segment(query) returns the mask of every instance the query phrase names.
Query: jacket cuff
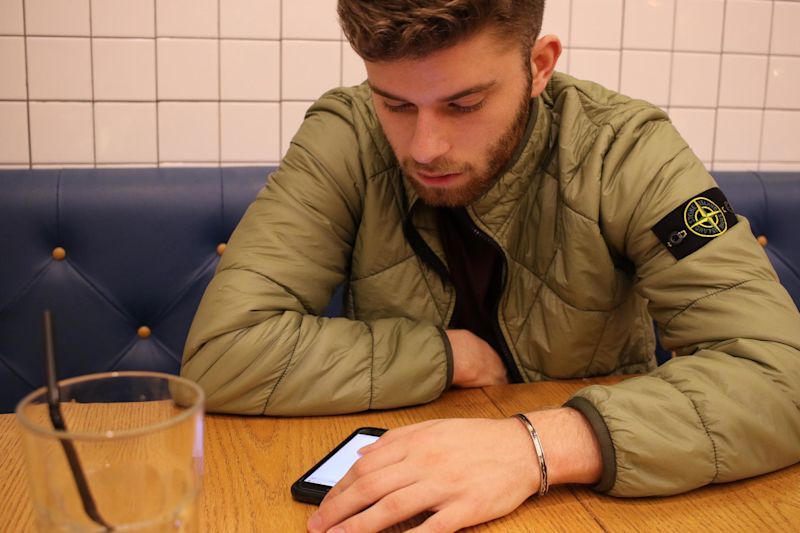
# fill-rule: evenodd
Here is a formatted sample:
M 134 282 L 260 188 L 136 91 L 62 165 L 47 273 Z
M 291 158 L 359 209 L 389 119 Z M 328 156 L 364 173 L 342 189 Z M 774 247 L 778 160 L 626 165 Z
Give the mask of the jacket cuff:
M 592 403 L 588 400 L 582 397 L 576 396 L 567 401 L 563 406 L 575 409 L 585 416 L 589 422 L 598 440 L 600 446 L 602 462 L 602 471 L 600 481 L 591 488 L 599 492 L 605 492 L 609 490 L 614 486 L 616 479 L 616 456 L 609 430 L 602 416 Z
M 438 328 L 442 338 L 446 356 L 447 376 L 444 391 L 448 390 L 452 385 L 454 370 L 454 366 L 452 348 L 448 337 L 444 328 Z

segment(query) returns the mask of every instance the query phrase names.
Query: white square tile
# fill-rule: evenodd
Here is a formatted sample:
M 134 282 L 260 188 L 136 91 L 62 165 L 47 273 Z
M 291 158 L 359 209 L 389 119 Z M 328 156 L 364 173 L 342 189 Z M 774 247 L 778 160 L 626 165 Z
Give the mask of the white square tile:
M 218 0 L 156 0 L 156 31 L 158 37 L 218 37 Z
M 27 99 L 25 63 L 25 54 L 24 37 L 0 37 L 0 77 L 0 99 Z
M 623 4 L 622 0 L 572 0 L 572 22 L 570 40 L 570 47 L 597 48 L 619 48 L 621 43 L 622 19 L 622 12 Z
M 713 164 L 713 171 L 753 171 L 757 170 L 759 165 L 757 161 L 730 162 L 722 161 L 715 161 Z
M 779 163 L 765 162 L 760 163 L 758 169 L 761 171 L 778 171 L 782 172 L 791 171 L 800 171 L 800 161 L 795 162 Z
M 800 38 L 798 35 L 798 28 L 800 28 L 800 4 L 796 1 L 777 1 L 774 6 L 772 29 L 771 54 L 787 54 L 800 55 Z
M 671 106 L 684 107 L 715 107 L 717 102 L 719 78 L 720 58 L 719 54 L 689 53 L 673 53 L 673 64 L 670 101 Z
M 158 95 L 159 100 L 218 100 L 219 94 L 218 41 L 209 39 L 165 39 L 159 38 L 157 44 L 157 73 Z
M 367 75 L 364 62 L 347 41 L 343 41 L 341 45 L 342 47 L 342 86 L 349 86 L 358 85 L 367 79 Z
M 341 35 L 336 9 L 337 4 L 336 0 L 284 0 L 282 7 L 282 37 L 292 39 L 339 39 Z
M 620 51 L 574 49 L 570 51 L 569 68 L 569 74 L 577 78 L 588 80 L 598 83 L 603 86 L 612 90 L 619 90 L 620 60 Z
M 55 99 L 60 100 L 92 100 L 90 38 L 65 38 L 29 37 L 27 44 L 29 98 L 33 100 Z
M 91 6 L 92 10 L 92 33 L 94 37 L 155 37 L 155 11 L 154 2 L 141 0 L 92 0 Z
M 623 47 L 628 48 L 667 50 L 672 49 L 675 0 L 626 0 L 625 5 L 623 37 Z
M 715 148 L 715 161 L 757 161 L 759 154 L 759 143 L 763 110 L 745 110 L 724 108 L 717 111 L 717 118 Z
M 90 36 L 90 29 L 89 0 L 25 0 L 26 35 L 65 36 Z
M 271 100 L 276 101 L 280 99 L 280 42 L 274 41 L 221 40 L 221 99 L 226 100 L 256 100 L 260 101 Z
M 622 67 L 620 92 L 634 98 L 646 100 L 658 106 L 665 106 L 669 104 L 671 56 L 670 52 L 644 51 L 635 51 L 623 50 L 622 55 Z
M 278 160 L 280 156 L 280 103 L 221 103 L 221 162 L 252 162 L 272 160 Z
M 274 39 L 280 39 L 281 10 L 280 5 L 280 0 L 220 0 L 220 37 L 227 38 Z
M 284 40 L 282 51 L 282 98 L 293 100 L 307 100 L 316 99 L 330 89 L 340 85 L 341 81 L 341 47 L 339 42 L 313 41 L 290 41 Z
M 310 101 L 302 102 L 281 102 L 281 153 L 283 157 L 289 148 L 291 141 L 303 122 L 306 111 L 314 103 Z
M 0 163 L 7 164 L 18 164 L 29 163 L 28 130 L 27 102 L 0 102 Z
M 797 162 L 800 158 L 800 111 L 788 111 L 766 110 L 764 114 L 764 124 L 761 157 L 762 162 L 767 161 L 775 162 L 788 161 Z
M 0 34 L 5 35 L 24 35 L 23 10 L 23 0 L 0 0 Z
M 544 16 L 540 36 L 551 34 L 558 36 L 564 46 L 569 45 L 570 11 L 570 0 L 558 0 L 553 2 L 547 2 L 544 11 Z
M 706 161 L 712 160 L 713 155 L 716 111 L 712 109 L 702 109 L 670 108 L 669 113 L 671 121 L 699 159 Z
M 158 131 L 160 163 L 168 162 L 183 163 L 219 162 L 219 104 L 205 102 L 201 103 L 189 102 L 158 102 Z
M 94 141 L 92 103 L 62 102 L 31 102 L 29 105 L 32 164 L 94 164 L 93 142 Z
M 767 63 L 768 56 L 723 54 L 719 101 L 720 107 L 763 107 L 766 85 Z
M 157 145 L 156 102 L 149 103 L 96 103 L 95 108 L 95 139 L 96 159 L 98 163 L 157 163 Z
M 761 0 L 728 0 L 726 6 L 723 50 L 729 52 L 758 53 L 767 53 L 769 49 L 770 32 L 769 31 L 772 12 L 772 2 Z
M 724 0 L 677 0 L 674 45 L 674 50 L 706 52 L 720 52 L 722 45 L 723 22 L 724 16 Z
M 767 108 L 800 109 L 800 57 L 778 56 L 771 56 L 769 64 L 769 76 L 767 94 Z M 800 153 L 797 158 L 800 159 Z
M 139 100 L 150 101 L 155 100 L 156 93 L 155 62 L 155 41 L 151 39 L 93 39 L 94 83 L 94 100 Z

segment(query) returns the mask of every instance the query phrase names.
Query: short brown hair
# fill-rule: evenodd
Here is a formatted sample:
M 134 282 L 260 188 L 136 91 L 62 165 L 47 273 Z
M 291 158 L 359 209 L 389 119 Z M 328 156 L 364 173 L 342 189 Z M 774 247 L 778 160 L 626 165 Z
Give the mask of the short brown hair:
M 540 32 L 545 0 L 338 0 L 338 12 L 342 29 L 353 48 L 363 59 L 373 62 L 422 57 L 438 50 L 452 46 L 487 27 L 518 42 L 525 52 L 529 51 Z

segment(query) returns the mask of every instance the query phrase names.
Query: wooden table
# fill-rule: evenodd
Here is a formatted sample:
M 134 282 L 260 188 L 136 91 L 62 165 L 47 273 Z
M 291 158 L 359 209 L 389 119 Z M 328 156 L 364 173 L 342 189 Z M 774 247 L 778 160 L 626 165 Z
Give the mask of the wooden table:
M 289 490 L 291 483 L 353 429 L 360 426 L 395 427 L 434 418 L 461 417 L 501 417 L 525 410 L 559 405 L 588 380 L 488 387 L 480 389 L 450 391 L 433 403 L 412 408 L 328 417 L 292 418 L 246 417 L 211 415 L 206 416 L 206 432 L 204 490 L 199 506 L 201 529 L 212 533 L 223 532 L 305 531 L 305 522 L 316 507 L 292 501 Z M 544 499 L 532 498 L 510 515 L 472 529 L 476 531 L 590 531 L 670 531 L 781 532 L 800 531 L 800 464 L 781 471 L 745 481 L 703 488 L 690 493 L 668 498 L 620 499 L 599 495 L 583 487 L 555 487 Z M 0 415 L 0 532 L 25 532 L 34 530 L 33 512 L 28 498 L 19 434 L 13 414 Z

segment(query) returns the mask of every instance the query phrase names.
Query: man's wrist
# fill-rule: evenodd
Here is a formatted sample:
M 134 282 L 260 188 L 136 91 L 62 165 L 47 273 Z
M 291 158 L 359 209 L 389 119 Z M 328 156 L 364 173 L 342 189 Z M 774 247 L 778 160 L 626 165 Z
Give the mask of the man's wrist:
M 594 484 L 599 480 L 602 472 L 602 459 L 599 443 L 589 422 L 579 411 L 571 408 L 557 408 L 526 413 L 527 417 L 535 428 L 541 442 L 547 466 L 549 484 L 553 485 L 569 483 Z

